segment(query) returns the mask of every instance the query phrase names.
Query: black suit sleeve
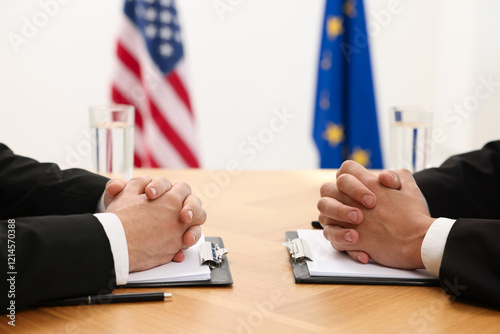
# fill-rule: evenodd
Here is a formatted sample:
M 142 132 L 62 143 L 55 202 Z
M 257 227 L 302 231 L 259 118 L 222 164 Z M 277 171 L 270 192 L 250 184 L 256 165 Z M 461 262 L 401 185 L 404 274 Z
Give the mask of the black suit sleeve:
M 435 217 L 460 218 L 481 218 L 488 219 L 495 218 L 500 219 L 500 207 L 499 203 L 500 193 L 500 140 L 486 144 L 483 149 L 451 157 L 438 168 L 429 169 L 419 172 L 414 175 L 416 181 L 425 196 L 430 210 L 431 216 Z
M 14 300 L 16 309 L 21 309 L 42 301 L 82 295 L 95 294 L 112 290 L 115 286 L 114 263 L 108 239 L 100 222 L 91 214 L 83 214 L 67 216 L 53 216 L 18 218 L 1 222 L 1 234 L 14 234 L 16 238 L 10 239 L 15 242 L 14 252 L 9 252 L 7 248 L 8 238 L 2 238 L 0 245 L 2 256 L 2 275 L 7 274 L 0 284 L 2 288 L 1 313 L 5 312 L 11 300 Z M 14 254 L 14 262 L 8 254 Z M 9 268 L 10 263 L 14 266 Z M 14 295 L 9 294 L 10 290 Z
M 16 155 L 4 145 L 0 143 L 0 219 L 8 219 L 18 217 L 53 215 L 63 215 L 95 212 L 98 201 L 102 194 L 106 183 L 109 179 L 80 169 L 70 169 L 61 171 L 56 164 L 48 163 L 40 163 L 34 160 Z
M 457 219 L 448 236 L 445 247 L 439 275 L 443 289 L 455 298 L 472 300 L 484 302 L 500 306 L 500 247 L 500 141 L 489 143 L 480 150 L 451 157 L 441 167 L 429 169 L 415 174 L 415 178 L 427 201 L 432 217 L 444 217 Z
M 500 220 L 468 219 L 458 219 L 453 226 L 446 243 L 439 275 L 442 285 L 446 292 L 457 298 L 464 298 L 476 301 L 483 301 L 500 307 Z
M 31 159 L 14 155 L 5 145 L 0 144 L 0 250 L 2 269 L 0 288 L 0 313 L 7 312 L 6 308 L 13 299 L 17 310 L 45 300 L 95 293 L 112 290 L 115 285 L 114 263 L 108 239 L 100 222 L 92 215 L 103 192 L 107 179 L 83 170 L 74 169 L 61 171 L 55 164 L 42 164 Z

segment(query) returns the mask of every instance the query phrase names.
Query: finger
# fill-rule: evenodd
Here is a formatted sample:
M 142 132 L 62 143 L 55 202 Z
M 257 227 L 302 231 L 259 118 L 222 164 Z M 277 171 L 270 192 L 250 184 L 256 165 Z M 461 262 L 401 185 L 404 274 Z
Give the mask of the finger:
M 148 185 L 146 186 L 145 191 L 146 195 L 148 199 L 153 200 L 160 197 L 172 188 L 172 185 L 170 181 L 166 178 L 162 177 L 154 177 Z
M 407 191 L 412 192 L 414 196 L 417 196 L 414 198 L 420 198 L 424 199 L 422 193 L 415 180 L 412 173 L 408 170 L 406 169 L 402 169 L 396 171 L 401 181 L 401 188 L 405 188 L 406 190 Z
M 203 209 L 202 208 L 198 216 L 194 218 L 192 222 L 191 221 L 191 226 L 200 225 L 204 224 L 206 222 L 207 216 L 206 211 Z
M 399 176 L 399 177 L 401 181 L 401 186 L 402 188 L 404 183 L 412 184 L 416 184 L 415 180 L 412 173 L 407 169 L 401 169 L 394 172 Z
M 340 221 L 332 219 L 321 214 L 319 214 L 318 220 L 323 229 L 328 225 L 330 225 L 339 226 L 347 229 L 351 228 L 355 228 L 357 225 L 358 224 L 353 224 L 347 223 Z
M 376 203 L 376 197 L 374 193 L 370 190 L 359 180 L 354 176 L 350 174 L 342 174 L 337 177 L 336 183 L 338 190 L 352 199 L 368 208 L 373 208 Z
M 347 254 L 352 258 L 357 261 L 361 263 L 366 264 L 369 262 L 369 258 L 368 254 L 362 251 L 350 250 L 352 251 L 347 251 Z
M 350 160 L 346 160 L 341 166 L 337 172 L 337 180 L 341 174 L 350 174 L 356 178 L 364 184 L 367 188 L 371 190 L 378 185 L 378 180 L 376 175 L 368 170 L 360 164 Z
M 145 189 L 148 184 L 152 181 L 151 177 L 147 176 L 143 176 L 139 177 L 133 178 L 128 181 L 126 186 L 123 192 L 133 194 L 137 194 L 139 195 L 144 194 Z
M 324 228 L 323 233 L 325 237 L 332 245 L 336 249 L 340 251 L 350 250 L 349 246 L 356 244 L 359 239 L 359 235 L 357 231 L 353 229 L 347 229 L 340 226 L 332 225 L 328 225 Z
M 107 183 L 105 187 L 104 200 L 104 204 L 106 208 L 116 196 L 124 189 L 126 185 L 126 181 L 118 179 L 112 179 L 107 182 Z
M 118 179 L 112 179 L 107 182 L 107 183 L 105 187 L 105 192 L 108 197 L 112 198 L 116 197 L 116 195 L 124 189 L 126 185 L 126 181 Z
M 383 171 L 378 175 L 378 179 L 380 183 L 386 187 L 393 189 L 400 190 L 401 188 L 401 181 L 399 176 L 397 172 L 390 170 L 385 170 L 387 171 Z
M 330 225 L 325 228 L 323 233 L 326 239 L 329 240 L 333 248 L 339 251 L 345 251 L 355 260 L 364 264 L 368 263 L 369 259 L 368 254 L 362 251 L 356 250 L 352 250 L 352 247 L 356 247 L 355 245 L 359 240 L 359 235 L 356 230 L 350 229 L 346 229 L 338 226 Z
M 191 195 L 191 189 L 189 185 L 187 183 L 183 182 L 178 182 L 174 184 L 173 185 L 166 195 L 170 196 L 174 196 L 182 202 L 180 203 L 184 203 L 185 199 L 190 195 Z
M 335 198 L 327 197 L 323 197 L 317 202 L 317 207 L 320 213 L 332 219 L 343 222 L 349 223 L 358 224 L 362 221 L 363 217 L 363 213 L 359 209 L 342 203 Z
M 181 262 L 185 259 L 185 255 L 182 250 L 179 250 L 174 256 L 172 259 L 173 262 Z
M 183 236 L 183 249 L 187 249 L 191 247 L 197 243 L 201 237 L 201 229 L 200 225 L 194 225 L 187 229 Z
M 327 182 L 329 183 L 325 183 L 321 186 L 320 191 L 321 197 L 329 197 L 333 198 L 342 203 L 349 206 L 357 207 L 357 202 L 352 199 L 347 195 L 340 191 L 336 183 L 335 183 Z
M 181 219 L 184 223 L 188 224 L 198 217 L 202 209 L 202 204 L 200 199 L 196 196 L 191 194 L 191 195 L 187 196 L 185 200 L 182 208 L 180 214 Z
M 320 224 L 322 227 L 323 228 L 327 225 L 336 225 L 345 227 L 346 223 L 336 220 L 330 218 L 320 213 L 318 217 L 318 220 Z
M 336 183 L 332 182 L 325 182 L 320 188 L 320 196 L 323 197 L 327 196 L 331 197 L 335 197 L 336 194 L 338 194 L 338 189 Z

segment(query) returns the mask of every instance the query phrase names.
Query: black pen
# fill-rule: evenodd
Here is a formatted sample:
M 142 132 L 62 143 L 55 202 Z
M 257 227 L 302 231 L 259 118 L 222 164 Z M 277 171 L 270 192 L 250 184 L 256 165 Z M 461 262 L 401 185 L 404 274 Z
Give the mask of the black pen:
M 312 221 L 312 223 L 311 223 L 313 228 L 322 229 L 323 229 L 323 228 L 319 222 L 320 221 Z
M 112 294 L 93 295 L 78 297 L 55 300 L 39 303 L 35 305 L 40 307 L 51 306 L 59 306 L 82 305 L 104 304 L 117 303 L 137 302 L 154 301 L 163 301 L 168 298 L 172 297 L 172 293 L 156 292 L 151 292 L 149 293 L 134 293 Z

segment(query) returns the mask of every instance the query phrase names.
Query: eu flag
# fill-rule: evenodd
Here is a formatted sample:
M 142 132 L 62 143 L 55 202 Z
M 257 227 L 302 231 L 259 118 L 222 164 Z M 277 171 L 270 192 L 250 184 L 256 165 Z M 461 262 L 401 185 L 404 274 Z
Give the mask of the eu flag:
M 321 168 L 338 168 L 344 160 L 350 159 L 356 161 L 366 167 L 378 169 L 382 168 L 382 158 L 381 154 L 374 94 L 363 4 L 362 0 L 327 0 L 324 19 L 319 67 L 313 136 L 320 154 Z

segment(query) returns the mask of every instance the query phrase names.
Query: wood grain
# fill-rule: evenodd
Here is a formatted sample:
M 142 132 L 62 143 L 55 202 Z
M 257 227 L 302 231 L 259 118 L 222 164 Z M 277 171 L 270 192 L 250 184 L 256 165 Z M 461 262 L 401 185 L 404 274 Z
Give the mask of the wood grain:
M 285 231 L 311 227 L 311 220 L 317 219 L 316 203 L 319 198 L 319 188 L 322 183 L 334 180 L 335 170 L 297 171 L 238 171 L 231 174 L 227 171 L 189 170 L 137 170 L 136 175 L 163 175 L 175 182 L 185 181 L 193 186 L 193 191 L 203 199 L 209 217 L 203 229 L 206 236 L 221 236 L 230 252 L 228 257 L 234 281 L 233 286 L 220 288 L 183 288 L 151 289 L 172 292 L 173 298 L 166 302 L 43 308 L 17 312 L 15 329 L 8 325 L 6 316 L 0 323 L 0 332 L 27 333 L 251 333 L 368 333 L 393 333 L 500 332 L 500 312 L 479 306 L 449 301 L 448 296 L 438 287 L 365 286 L 361 285 L 295 285 L 286 247 L 281 245 Z M 127 289 L 126 292 L 150 291 L 147 289 Z

